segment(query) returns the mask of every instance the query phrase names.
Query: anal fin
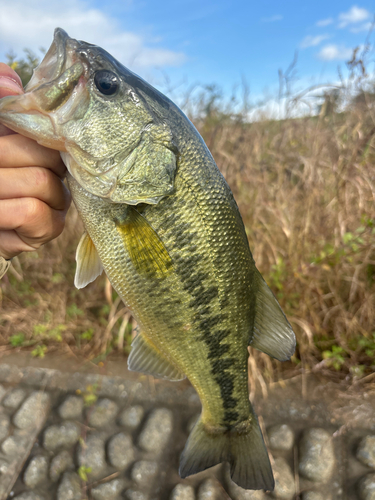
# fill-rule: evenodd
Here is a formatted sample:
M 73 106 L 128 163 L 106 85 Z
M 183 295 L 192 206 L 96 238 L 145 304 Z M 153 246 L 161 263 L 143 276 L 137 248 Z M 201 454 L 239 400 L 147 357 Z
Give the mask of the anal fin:
M 88 284 L 96 279 L 103 271 L 103 267 L 96 249 L 89 235 L 85 231 L 77 247 L 76 254 L 76 260 L 77 264 L 74 282 L 75 286 L 79 289 L 84 287 Z
M 290 359 L 294 352 L 296 344 L 296 339 L 292 328 L 281 308 L 277 300 L 259 272 L 257 271 L 256 276 L 258 289 L 256 299 L 256 309 L 253 332 L 250 345 L 256 349 L 261 351 L 278 360 L 283 361 Z
M 164 354 L 160 351 L 143 336 L 140 332 L 132 343 L 132 348 L 128 360 L 128 366 L 129 370 L 152 375 L 157 378 L 161 378 L 173 381 L 179 381 L 186 378 L 185 374 L 183 373 L 166 358 Z

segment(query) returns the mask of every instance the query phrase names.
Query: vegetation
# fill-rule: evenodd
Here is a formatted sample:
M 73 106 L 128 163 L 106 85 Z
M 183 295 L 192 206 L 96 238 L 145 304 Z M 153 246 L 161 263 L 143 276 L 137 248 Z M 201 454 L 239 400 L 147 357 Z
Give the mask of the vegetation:
M 7 64 L 13 69 L 17 72 L 21 79 L 23 86 L 27 84 L 31 77 L 34 69 L 39 64 L 40 60 L 38 56 L 32 51 L 26 48 L 24 51 L 25 54 L 23 58 L 17 58 L 16 54 L 10 52 L 7 56 Z M 44 53 L 43 48 L 40 52 Z
M 224 104 L 217 87 L 207 88 L 191 106 L 186 106 L 234 193 L 241 212 L 257 266 L 273 290 L 296 332 L 298 343 L 292 362 L 281 365 L 258 352 L 252 351 L 251 374 L 273 381 L 288 369 L 294 373 L 309 369 L 355 379 L 369 377 L 375 370 L 375 146 L 374 84 L 364 70 L 363 53 L 356 53 L 349 63 L 350 77 L 337 89 L 326 88 L 320 96 L 313 92 L 312 101 L 319 114 L 302 117 L 290 118 L 306 93 L 292 94 L 287 72 L 283 77 L 286 91 L 282 96 L 287 112 L 284 120 L 259 119 L 249 122 L 247 99 L 240 110 L 234 101 Z M 80 291 L 73 288 L 75 250 L 83 228 L 73 207 L 69 213 L 65 231 L 59 238 L 36 252 L 21 255 L 0 284 L 0 351 L 29 348 L 35 356 L 44 356 L 53 351 L 68 352 L 92 358 L 115 351 L 128 354 L 134 326 L 130 315 L 104 276 Z

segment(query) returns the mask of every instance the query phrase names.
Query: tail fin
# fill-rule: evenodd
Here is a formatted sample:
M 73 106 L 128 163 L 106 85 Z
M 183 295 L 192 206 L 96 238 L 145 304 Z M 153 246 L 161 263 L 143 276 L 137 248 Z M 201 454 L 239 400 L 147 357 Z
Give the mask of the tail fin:
M 230 430 L 208 433 L 200 417 L 189 437 L 181 456 L 179 473 L 182 478 L 197 473 L 222 462 L 226 461 L 230 463 L 232 480 L 244 489 L 260 490 L 274 490 L 274 480 L 268 455 L 256 416 L 252 415 L 249 420 L 239 424 Z

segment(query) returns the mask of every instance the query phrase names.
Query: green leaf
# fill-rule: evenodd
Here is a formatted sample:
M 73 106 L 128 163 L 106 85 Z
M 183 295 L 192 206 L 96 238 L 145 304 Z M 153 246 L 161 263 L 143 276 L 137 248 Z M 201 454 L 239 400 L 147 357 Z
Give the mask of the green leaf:
M 63 274 L 59 273 L 54 273 L 52 277 L 52 283 L 58 284 L 64 281 L 65 278 Z
M 75 303 L 74 303 L 67 307 L 66 312 L 69 317 L 77 316 L 81 316 L 84 315 L 84 311 L 79 308 L 78 307 Z
M 96 403 L 96 402 L 98 398 L 96 395 L 91 393 L 92 394 L 85 394 L 83 398 L 84 400 L 85 406 L 89 407 Z
M 31 352 L 31 354 L 33 357 L 37 357 L 44 358 L 48 348 L 47 347 L 46 345 L 42 344 L 42 345 L 35 346 L 37 347 Z
M 38 336 L 43 336 L 46 332 L 48 328 L 48 326 L 44 324 L 38 324 L 34 326 L 33 331 L 33 335 Z
M 91 473 L 92 469 L 91 467 L 81 466 L 78 469 L 78 474 L 82 481 L 86 482 L 88 481 L 88 477 L 87 474 Z
M 105 304 L 105 306 L 104 304 L 100 310 L 100 314 L 104 315 L 108 315 L 110 311 L 110 306 L 107 304 Z
M 94 330 L 93 328 L 89 328 L 89 329 L 82 333 L 80 336 L 82 340 L 86 340 L 90 341 L 92 338 L 94 334 Z
M 333 367 L 337 372 L 341 369 L 345 362 L 346 354 L 347 356 L 346 352 L 341 346 L 333 345 L 331 349 L 332 350 L 327 350 L 322 352 L 322 357 L 327 360 L 327 366 L 333 366 Z
M 19 334 L 12 335 L 9 339 L 10 344 L 15 347 L 23 345 L 23 344 L 25 341 L 25 335 L 22 333 L 17 333 Z
M 92 385 L 88 385 L 84 394 L 83 393 L 83 398 L 85 406 L 89 407 L 96 403 L 96 402 L 98 398 L 97 393 L 98 387 L 97 383 Z
M 351 241 L 352 241 L 354 237 L 352 233 L 348 232 L 344 234 L 342 239 L 345 244 L 347 244 Z

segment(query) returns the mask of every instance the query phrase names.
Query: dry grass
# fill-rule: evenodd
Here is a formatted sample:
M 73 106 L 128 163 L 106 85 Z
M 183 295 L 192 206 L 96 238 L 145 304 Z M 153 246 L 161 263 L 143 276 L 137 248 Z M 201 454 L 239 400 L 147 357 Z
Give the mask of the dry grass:
M 243 217 L 250 244 L 258 267 L 278 298 L 297 334 L 298 344 L 294 362 L 304 368 L 331 369 L 358 376 L 375 370 L 375 346 L 375 137 L 374 118 L 370 108 L 361 109 L 355 108 L 345 113 L 330 116 L 248 124 L 224 122 L 211 126 L 203 125 L 203 135 L 225 177 L 233 190 Z M 264 356 L 254 352 L 258 368 L 270 378 L 279 367 Z
M 260 270 L 278 298 L 297 334 L 298 344 L 293 361 L 294 370 L 306 369 L 325 370 L 355 377 L 368 376 L 375 369 L 375 149 L 375 119 L 371 106 L 356 107 L 344 113 L 280 121 L 266 121 L 249 124 L 230 116 L 219 116 L 211 113 L 197 124 L 220 169 L 231 186 L 243 217 L 252 251 Z M 37 356 L 56 350 L 91 358 L 110 351 L 128 352 L 131 339 L 132 325 L 128 310 L 122 304 L 103 276 L 80 292 L 73 287 L 75 249 L 83 229 L 75 211 L 71 209 L 64 234 L 34 254 L 21 255 L 0 285 L 1 314 L 0 325 L 0 350 L 28 348 Z M 253 352 L 252 373 L 259 380 L 277 378 L 282 367 L 262 354 Z

